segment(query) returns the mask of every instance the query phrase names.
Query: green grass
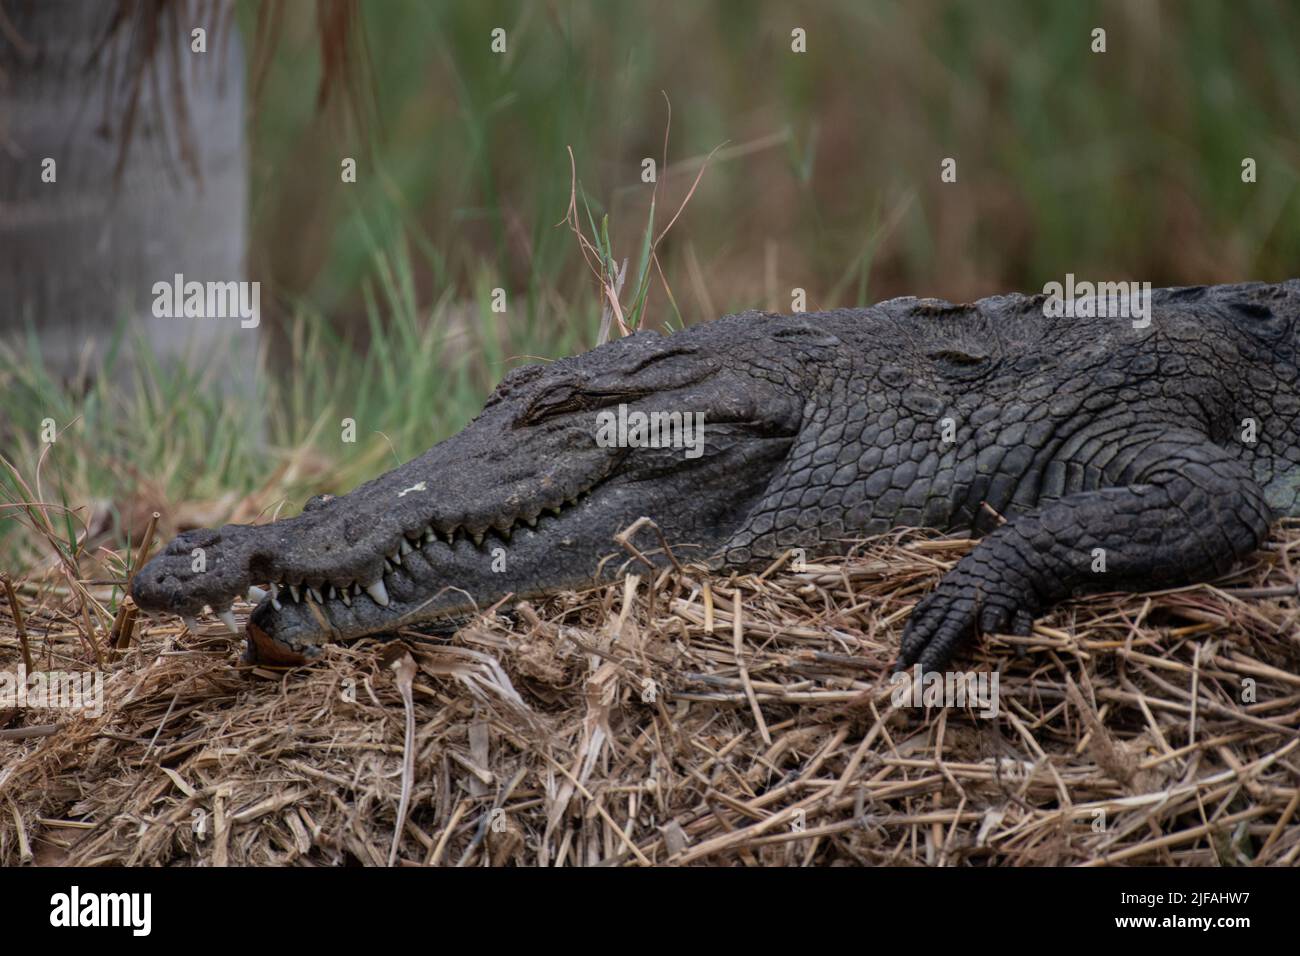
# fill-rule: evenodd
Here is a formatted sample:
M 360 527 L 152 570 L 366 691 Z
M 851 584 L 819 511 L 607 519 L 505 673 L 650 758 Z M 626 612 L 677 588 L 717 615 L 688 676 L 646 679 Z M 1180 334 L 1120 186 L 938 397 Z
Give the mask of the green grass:
M 632 284 L 652 195 L 660 213 L 677 207 L 699 159 L 724 141 L 742 149 L 717 162 L 695 198 L 685 226 L 717 311 L 766 305 L 765 263 L 775 262 L 775 289 L 805 288 L 816 305 L 854 304 L 862 293 L 967 296 L 1040 286 L 1071 271 L 1171 283 L 1280 278 L 1300 260 L 1300 61 L 1293 54 L 1300 7 L 1263 0 L 1233 3 L 805 2 L 524 3 L 387 0 L 363 6 L 374 62 L 378 138 L 364 147 L 312 116 L 317 65 L 309 42 L 283 44 L 256 127 L 256 228 L 262 253 L 276 263 L 304 227 L 333 238 L 317 261 L 284 271 L 291 288 L 333 315 L 359 312 L 358 288 L 371 269 L 370 248 L 418 231 L 439 256 L 421 260 L 422 287 L 468 291 L 485 268 L 512 292 L 579 299 L 589 277 L 560 222 L 569 201 L 569 146 L 590 194 L 604 197 L 612 245 L 629 259 Z M 873 218 L 909 194 L 916 200 L 875 252 L 871 277 L 841 281 L 870 240 Z M 638 178 L 643 157 L 661 157 L 666 94 L 674 110 L 668 160 L 656 193 Z M 671 235 L 656 251 L 666 275 L 684 276 L 687 245 Z M 372 152 L 355 187 L 339 187 L 334 156 Z M 639 320 L 654 326 L 678 321 L 670 302 L 660 298 Z M 684 320 L 704 318 L 701 298 L 677 281 Z M 509 53 L 492 54 L 488 36 L 495 26 L 508 30 Z M 958 184 L 939 182 L 940 158 L 958 159 Z M 1244 155 L 1260 162 L 1257 184 L 1239 181 Z M 791 27 L 807 29 L 808 53 L 790 52 Z M 1090 52 L 1092 28 L 1107 29 L 1107 53 Z

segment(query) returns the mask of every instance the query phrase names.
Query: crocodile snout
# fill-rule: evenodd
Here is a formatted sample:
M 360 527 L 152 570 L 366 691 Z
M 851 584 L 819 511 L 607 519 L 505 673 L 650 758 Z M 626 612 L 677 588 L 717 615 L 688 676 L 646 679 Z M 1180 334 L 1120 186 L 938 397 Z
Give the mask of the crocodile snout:
M 167 611 L 191 618 L 208 606 L 233 630 L 233 619 L 229 611 L 233 600 L 246 592 L 249 584 L 248 551 L 244 540 L 248 529 L 237 526 L 226 526 L 220 529 L 198 529 L 182 533 L 134 575 L 130 592 L 137 605 L 146 610 Z

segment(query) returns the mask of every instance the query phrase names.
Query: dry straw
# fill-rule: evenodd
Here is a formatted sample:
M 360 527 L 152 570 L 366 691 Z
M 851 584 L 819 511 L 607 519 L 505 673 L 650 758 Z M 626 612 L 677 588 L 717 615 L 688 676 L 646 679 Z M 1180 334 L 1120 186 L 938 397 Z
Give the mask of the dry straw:
M 607 865 L 709 864 L 1068 865 L 1296 865 L 1300 860 L 1300 522 L 1291 521 L 1241 573 L 1216 583 L 1144 595 L 1103 595 L 1071 602 L 1041 620 L 1030 638 L 988 637 L 962 666 L 978 671 L 1000 668 L 1000 712 L 986 719 L 973 710 L 892 708 L 887 676 L 910 607 L 971 544 L 910 534 L 867 543 L 848 559 L 721 580 L 676 570 L 483 617 L 446 638 L 416 635 L 331 649 L 320 664 L 285 673 L 238 665 L 239 646 L 213 625 L 192 636 L 177 622 L 137 618 L 130 646 L 115 651 L 105 632 L 93 636 L 107 663 L 102 717 L 0 709 L 0 864 Z M 95 666 L 77 596 L 54 576 L 18 586 L 27 646 L 39 668 L 75 670 Z M 16 670 L 25 652 L 10 605 L 0 606 L 0 666 Z

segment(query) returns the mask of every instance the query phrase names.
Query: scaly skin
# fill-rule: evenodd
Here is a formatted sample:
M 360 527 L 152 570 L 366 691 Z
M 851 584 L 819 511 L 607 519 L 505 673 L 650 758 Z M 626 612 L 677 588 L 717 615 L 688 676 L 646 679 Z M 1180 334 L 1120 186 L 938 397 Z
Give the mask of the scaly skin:
M 262 599 L 250 619 L 250 652 L 266 661 L 311 658 L 324 642 L 467 614 L 509 595 L 516 599 L 614 577 L 628 557 L 612 537 L 643 514 L 655 520 L 679 557 L 719 570 L 759 565 L 796 546 L 813 555 L 843 552 L 861 537 L 909 525 L 985 536 L 914 610 L 903 637 L 898 665 L 941 669 L 961 642 L 980 632 L 1027 633 L 1035 616 L 1074 593 L 1174 585 L 1218 575 L 1259 546 L 1273 517 L 1300 514 L 1300 279 L 1283 283 L 1156 290 L 1146 329 L 1125 318 L 1047 318 L 1041 296 L 1001 296 L 962 306 L 931 299 L 895 299 L 874 307 L 795 316 L 747 312 L 664 337 L 643 332 L 574 358 L 513 370 L 466 429 L 418 458 L 338 499 L 313 498 L 301 516 L 265 526 L 234 526 L 184 533 L 136 575 L 132 591 L 140 606 L 192 615 L 208 604 L 220 612 L 251 583 L 280 582 L 311 590 Z M 704 413 L 704 454 L 692 460 L 679 449 L 599 448 L 595 415 L 622 402 L 634 410 Z M 203 548 L 204 571 L 192 571 L 194 548 Z M 656 538 L 637 538 L 649 553 Z

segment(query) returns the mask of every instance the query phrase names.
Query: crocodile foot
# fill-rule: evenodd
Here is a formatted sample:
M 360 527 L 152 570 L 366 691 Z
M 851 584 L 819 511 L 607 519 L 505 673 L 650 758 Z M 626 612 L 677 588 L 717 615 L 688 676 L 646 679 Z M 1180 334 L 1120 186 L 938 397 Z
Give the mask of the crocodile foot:
M 895 670 L 900 671 L 919 663 L 925 671 L 941 670 L 963 642 L 980 633 L 1005 633 L 1024 637 L 1031 632 L 1038 609 L 1031 589 L 1021 589 L 980 575 L 981 564 L 970 567 L 959 566 L 943 579 L 935 591 L 920 601 L 912 611 L 903 637 Z

